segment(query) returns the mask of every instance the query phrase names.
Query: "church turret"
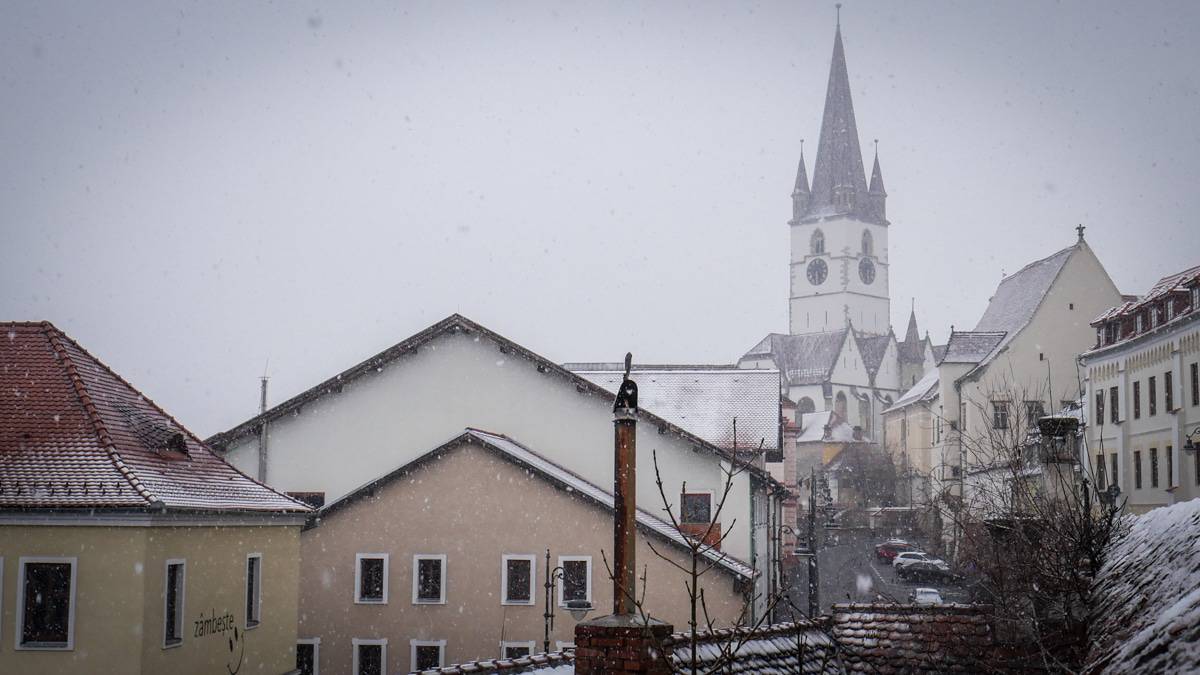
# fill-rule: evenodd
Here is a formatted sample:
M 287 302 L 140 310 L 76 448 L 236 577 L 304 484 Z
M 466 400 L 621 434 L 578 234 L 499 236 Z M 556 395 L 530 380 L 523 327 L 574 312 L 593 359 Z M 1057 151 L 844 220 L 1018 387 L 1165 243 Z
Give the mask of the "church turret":
M 886 223 L 886 199 L 887 195 L 884 185 L 881 172 L 878 154 L 878 142 L 876 139 L 875 144 L 876 149 L 873 168 L 868 191 L 868 200 L 871 208 L 871 212 L 877 222 Z
M 920 343 L 922 339 L 918 330 L 917 321 L 915 314 L 915 304 L 910 312 L 910 316 L 904 341 L 905 343 L 914 344 Z
M 803 141 L 801 141 L 801 150 L 799 164 L 794 189 L 792 194 L 793 204 L 793 219 L 792 224 L 799 220 L 807 210 L 811 198 L 803 151 Z

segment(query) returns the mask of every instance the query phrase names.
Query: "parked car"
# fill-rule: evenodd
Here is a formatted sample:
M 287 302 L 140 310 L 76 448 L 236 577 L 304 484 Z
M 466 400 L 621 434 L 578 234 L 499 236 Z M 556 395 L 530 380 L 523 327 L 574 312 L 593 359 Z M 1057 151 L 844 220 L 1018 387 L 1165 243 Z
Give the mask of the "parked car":
M 925 604 L 929 605 L 940 604 L 944 602 L 940 593 L 937 589 L 929 588 L 915 588 L 909 597 L 909 602 L 916 604 Z
M 956 580 L 956 576 L 951 572 L 948 566 L 940 561 L 917 561 L 896 568 L 897 575 L 904 579 L 935 581 L 947 582 Z
M 882 562 L 891 562 L 899 552 L 919 551 L 919 548 L 913 544 L 902 540 L 889 540 L 880 544 L 875 547 L 876 556 Z
M 948 571 L 949 567 L 944 561 L 930 556 L 925 553 L 916 551 L 898 553 L 892 562 L 893 566 L 898 570 L 902 569 L 916 562 L 926 562 L 931 563 Z

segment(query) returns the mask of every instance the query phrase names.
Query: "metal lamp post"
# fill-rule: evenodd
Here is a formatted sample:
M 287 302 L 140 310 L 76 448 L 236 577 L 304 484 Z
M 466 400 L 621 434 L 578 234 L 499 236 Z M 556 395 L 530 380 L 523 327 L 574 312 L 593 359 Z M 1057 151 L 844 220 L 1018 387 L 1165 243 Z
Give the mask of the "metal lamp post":
M 550 636 L 553 629 L 555 616 L 553 599 L 556 583 L 564 578 L 565 570 L 560 566 L 551 568 L 551 558 L 550 549 L 546 549 L 546 577 L 544 585 L 545 604 L 544 619 L 544 638 L 543 651 L 547 654 L 550 650 Z M 576 622 L 581 621 L 593 607 L 587 600 L 568 600 L 565 604 L 569 613 Z

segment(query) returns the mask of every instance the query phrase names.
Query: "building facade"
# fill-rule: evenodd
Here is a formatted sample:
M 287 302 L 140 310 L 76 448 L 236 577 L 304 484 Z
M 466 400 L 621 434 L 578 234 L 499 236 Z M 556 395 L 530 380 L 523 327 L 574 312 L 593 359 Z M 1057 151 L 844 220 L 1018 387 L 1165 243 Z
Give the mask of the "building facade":
M 1200 348 L 1200 266 L 1161 279 L 1145 296 L 1116 305 L 1099 315 L 1091 324 L 1095 329 L 1095 347 L 1083 355 L 1089 411 L 1086 464 L 1097 487 L 1118 484 L 1130 510 L 1138 513 L 1200 496 L 1200 466 L 1196 452 L 1183 451 L 1189 438 L 1200 443 Z
M 360 674 L 353 665 L 382 657 L 390 674 L 479 660 L 521 657 L 543 652 L 545 633 L 547 550 L 551 568 L 561 570 L 549 595 L 556 617 L 548 638 L 551 652 L 573 645 L 575 624 L 566 602 L 585 601 L 592 606 L 589 618 L 610 613 L 613 591 L 606 565 L 612 565 L 613 498 L 611 493 L 583 479 L 512 438 L 472 429 L 378 480 L 326 506 L 317 525 L 305 531 L 302 540 L 301 636 L 311 644 L 319 644 L 320 672 Z M 645 612 L 657 619 L 686 625 L 691 607 L 682 583 L 691 558 L 677 530 L 645 509 L 639 509 L 637 553 L 639 596 Z M 708 617 L 727 628 L 747 616 L 755 570 L 715 550 L 706 550 L 699 559 L 703 566 L 716 565 L 702 580 Z M 686 508 L 677 517 L 708 520 Z M 677 501 L 690 504 L 684 494 Z
M 295 669 L 300 533 L 308 507 L 237 472 L 152 402 L 49 323 L 0 323 L 9 339 L 0 341 L 0 388 L 12 394 L 0 411 L 0 672 L 28 675 L 74 673 L 292 673 Z

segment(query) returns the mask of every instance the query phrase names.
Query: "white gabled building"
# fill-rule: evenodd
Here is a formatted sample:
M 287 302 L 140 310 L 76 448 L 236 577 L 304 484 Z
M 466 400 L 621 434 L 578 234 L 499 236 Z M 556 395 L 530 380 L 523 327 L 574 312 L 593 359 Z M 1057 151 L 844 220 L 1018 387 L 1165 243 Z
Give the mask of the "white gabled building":
M 484 428 L 529 442 L 553 462 L 600 486 L 613 484 L 613 395 L 607 390 L 508 339 L 456 314 L 209 440 L 232 464 L 289 493 L 315 493 L 329 503 L 462 433 L 462 428 Z M 731 454 L 642 407 L 637 440 L 637 506 L 668 520 L 656 483 L 651 452 L 656 451 L 668 494 L 678 498 L 685 481 L 690 494 L 720 495 Z M 728 534 L 723 550 L 763 572 L 772 568 L 766 522 L 777 510 L 770 502 L 777 485 L 764 469 L 751 466 L 737 473 L 721 522 Z M 770 574 L 761 574 L 758 593 L 766 598 Z
M 1087 432 L 1087 463 L 1098 488 L 1116 482 L 1130 510 L 1138 513 L 1200 496 L 1200 456 L 1183 451 L 1189 438 L 1200 444 L 1200 353 L 1200 266 L 1161 279 L 1144 297 L 1111 307 L 1092 322 L 1096 332 L 1095 347 L 1083 355 L 1089 416 Z

